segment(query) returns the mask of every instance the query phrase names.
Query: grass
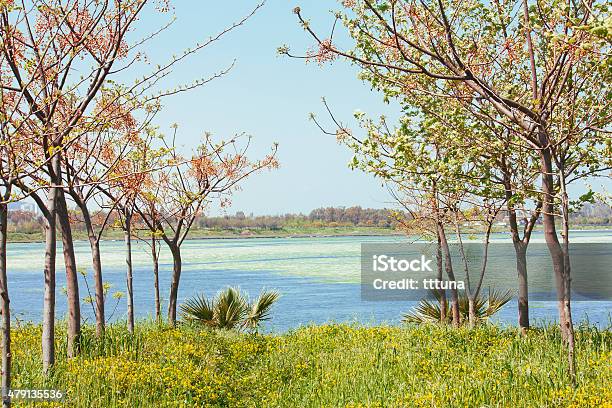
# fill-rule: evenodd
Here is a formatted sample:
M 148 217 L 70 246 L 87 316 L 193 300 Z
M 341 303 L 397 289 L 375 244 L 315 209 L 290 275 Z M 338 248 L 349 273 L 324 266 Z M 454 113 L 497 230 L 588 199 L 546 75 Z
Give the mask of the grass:
M 232 229 L 195 229 L 190 232 L 188 239 L 240 238 L 272 238 L 295 237 L 360 236 L 376 236 L 403 235 L 402 231 L 393 228 L 379 227 L 349 226 L 321 226 L 285 226 L 277 229 L 258 228 Z M 26 233 L 22 232 L 8 232 L 9 241 L 15 243 L 44 242 L 44 236 L 43 232 Z M 103 240 L 122 240 L 124 236 L 121 230 L 108 230 L 103 233 Z M 574 225 L 571 229 L 582 230 L 610 230 L 612 225 Z M 82 231 L 73 231 L 74 240 L 87 240 L 87 234 Z M 495 227 L 493 232 L 508 232 L 507 228 Z M 536 232 L 541 230 L 541 226 L 536 226 Z
M 240 229 L 195 229 L 190 231 L 189 239 L 220 238 L 274 238 L 278 237 L 343 236 L 391 235 L 397 235 L 402 233 L 392 228 L 352 226 L 324 227 L 295 226 L 288 226 L 277 229 L 256 228 Z M 44 236 L 43 232 L 24 233 L 22 232 L 8 232 L 8 238 L 10 242 L 28 243 L 29 242 L 44 242 Z M 121 240 L 124 236 L 122 231 L 118 230 L 109 230 L 104 232 L 103 237 L 104 240 Z M 74 240 L 86 240 L 87 236 L 85 232 L 81 231 L 73 231 Z
M 65 351 L 64 340 L 57 341 L 58 361 L 52 377 L 44 379 L 41 373 L 40 326 L 29 325 L 16 329 L 13 335 L 14 377 L 13 388 L 58 388 L 68 391 L 67 403 L 55 406 L 93 407 L 167 407 L 176 406 L 281 407 L 361 406 L 382 407 L 414 406 L 419 407 L 532 407 L 609 406 L 612 399 L 612 332 L 585 327 L 577 331 L 578 388 L 573 389 L 568 382 L 564 355 L 556 328 L 535 329 L 524 339 L 514 329 L 485 326 L 474 329 L 453 329 L 431 325 L 400 327 L 363 327 L 344 325 L 327 325 L 306 327 L 280 335 L 250 335 L 224 331 L 216 332 L 189 326 L 173 329 L 141 321 L 134 336 L 130 336 L 122 325 L 110 326 L 103 344 L 94 340 L 92 327 L 85 327 L 82 355 L 69 361 L 61 357 Z M 60 327 L 57 338 L 61 340 L 63 331 Z

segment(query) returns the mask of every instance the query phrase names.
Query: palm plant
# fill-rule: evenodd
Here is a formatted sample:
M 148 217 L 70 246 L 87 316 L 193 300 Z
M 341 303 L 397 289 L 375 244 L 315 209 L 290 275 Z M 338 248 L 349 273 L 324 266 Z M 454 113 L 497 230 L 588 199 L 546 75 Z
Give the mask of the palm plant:
M 425 299 L 421 300 L 414 310 L 407 313 L 403 314 L 402 322 L 407 323 L 437 323 L 441 321 L 441 299 L 440 294 L 435 290 L 431 290 L 435 300 Z M 512 299 L 512 295 L 511 291 L 498 291 L 489 289 L 487 297 L 478 295 L 474 301 L 477 321 L 485 321 L 500 310 L 502 307 Z M 468 296 L 464 293 L 459 294 L 459 310 L 462 322 L 468 322 L 469 306 Z M 445 323 L 451 323 L 452 317 L 447 313 Z M 450 306 L 447 302 L 446 310 L 450 310 Z
M 209 299 L 202 295 L 198 295 L 186 301 L 181 307 L 181 314 L 186 321 L 192 322 L 216 329 L 237 330 L 251 330 L 256 331 L 261 323 L 270 319 L 270 309 L 280 296 L 279 292 L 263 290 L 254 302 L 250 303 L 247 295 L 236 288 L 229 287 L 222 290 L 213 298 Z

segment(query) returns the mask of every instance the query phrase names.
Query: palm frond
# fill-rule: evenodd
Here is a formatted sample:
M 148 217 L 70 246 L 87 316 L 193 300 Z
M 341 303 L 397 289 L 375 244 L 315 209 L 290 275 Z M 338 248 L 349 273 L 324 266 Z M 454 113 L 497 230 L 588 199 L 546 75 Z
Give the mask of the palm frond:
M 181 313 L 184 319 L 189 321 L 198 322 L 202 324 L 210 326 L 214 324 L 214 315 L 213 304 L 204 295 L 200 294 L 186 301 L 186 303 L 180 306 Z
M 402 315 L 402 322 L 407 323 L 415 323 L 419 324 L 426 323 L 435 323 L 440 322 L 441 310 L 441 295 L 435 290 L 431 290 L 432 294 L 436 301 L 428 299 L 422 299 L 419 303 L 413 310 Z M 507 303 L 511 300 L 513 296 L 511 291 L 502 292 L 490 289 L 487 297 L 480 295 L 475 298 L 474 303 L 477 320 L 484 321 L 499 311 Z M 459 310 L 461 321 L 467 322 L 469 313 L 469 299 L 466 293 L 463 292 L 459 294 Z M 450 303 L 447 297 L 446 306 L 447 313 L 445 323 L 449 323 L 452 318 L 450 311 Z
M 280 293 L 276 291 L 262 291 L 257 300 L 253 304 L 249 305 L 249 310 L 244 322 L 244 326 L 251 329 L 258 327 L 261 322 L 266 321 L 270 319 L 270 311 L 272 306 L 280 298 Z
M 218 328 L 229 329 L 233 329 L 239 326 L 244 319 L 248 308 L 248 303 L 242 295 L 236 288 L 229 287 L 223 291 L 219 292 L 214 302 L 214 306 L 215 318 Z
M 499 311 L 506 304 L 513 298 L 512 292 L 510 290 L 504 291 L 504 292 L 489 288 L 486 313 L 487 317 L 491 316 Z
M 272 306 L 281 295 L 276 291 L 263 291 L 254 303 L 249 303 L 248 297 L 237 288 L 227 287 L 217 293 L 214 298 L 208 300 L 205 296 L 200 295 L 188 300 L 181 307 L 181 314 L 185 320 L 198 323 L 216 329 L 247 329 L 252 330 L 257 328 L 262 322 L 270 319 L 270 311 Z
M 432 292 L 437 301 L 433 301 L 429 299 L 422 299 L 413 311 L 403 314 L 402 319 L 403 323 L 419 323 L 417 324 L 439 322 L 441 314 L 441 304 L 439 294 L 435 291 Z

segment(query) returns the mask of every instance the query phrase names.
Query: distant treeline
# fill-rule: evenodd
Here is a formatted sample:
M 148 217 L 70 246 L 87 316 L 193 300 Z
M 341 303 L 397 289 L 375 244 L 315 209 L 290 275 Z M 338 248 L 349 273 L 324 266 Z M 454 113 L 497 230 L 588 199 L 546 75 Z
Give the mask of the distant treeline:
M 391 209 L 379 209 L 363 208 L 359 206 L 352 207 L 334 207 L 318 208 L 307 214 L 293 214 L 257 216 L 247 215 L 240 210 L 233 215 L 210 217 L 204 217 L 198 220 L 196 225 L 200 228 L 229 229 L 240 229 L 249 228 L 268 229 L 272 230 L 290 226 L 308 226 L 312 227 L 339 226 L 388 227 L 393 227 L 395 222 L 391 215 Z
M 331 227 L 350 226 L 392 228 L 396 224 L 389 209 L 379 209 L 363 208 L 359 206 L 352 207 L 334 207 L 318 208 L 307 214 L 297 214 L 269 215 L 256 216 L 239 211 L 232 215 L 228 215 L 208 217 L 202 216 L 195 220 L 194 227 L 201 229 L 260 229 L 277 230 L 286 227 Z M 42 232 L 44 221 L 41 216 L 29 211 L 13 210 L 9 212 L 9 231 L 28 234 Z M 77 213 L 73 211 L 71 219 L 74 231 L 85 232 L 85 226 L 80 220 Z M 97 214 L 97 218 L 103 218 L 103 214 Z M 111 216 L 111 220 L 116 217 Z
M 327 207 L 314 209 L 308 214 L 260 215 L 256 216 L 239 211 L 232 215 L 208 217 L 199 217 L 194 224 L 195 228 L 204 229 L 261 229 L 276 230 L 288 227 L 335 227 L 348 226 L 394 228 L 397 223 L 390 209 L 376 209 L 355 206 L 351 207 Z M 599 202 L 592 204 L 586 202 L 580 210 L 572 214 L 573 223 L 584 225 L 612 225 L 612 208 L 607 204 Z M 29 234 L 41 232 L 44 224 L 42 217 L 32 212 L 12 209 L 9 213 L 9 231 Z M 85 231 L 85 227 L 74 212 L 72 220 L 74 231 Z
M 588 225 L 612 225 L 612 207 L 608 204 L 601 202 L 596 202 L 594 203 L 584 203 L 580 210 L 572 213 L 570 217 L 575 224 Z

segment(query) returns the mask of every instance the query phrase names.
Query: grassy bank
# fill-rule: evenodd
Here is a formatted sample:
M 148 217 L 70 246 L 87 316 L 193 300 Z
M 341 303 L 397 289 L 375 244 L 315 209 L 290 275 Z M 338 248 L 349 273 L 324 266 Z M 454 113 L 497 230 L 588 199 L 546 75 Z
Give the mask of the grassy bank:
M 363 328 L 343 325 L 327 325 L 303 328 L 283 335 L 251 335 L 201 330 L 185 326 L 173 329 L 142 323 L 133 338 L 120 326 L 112 326 L 102 347 L 92 341 L 91 327 L 86 328 L 82 355 L 70 361 L 60 357 L 53 376 L 45 382 L 40 373 L 40 326 L 26 326 L 14 331 L 14 388 L 60 388 L 69 392 L 65 406 L 90 407 L 192 406 L 271 407 L 369 406 L 376 407 L 418 406 L 425 407 L 474 407 L 479 406 L 528 407 L 603 406 L 612 399 L 612 332 L 583 327 L 577 334 L 579 376 L 577 389 L 570 388 L 565 373 L 565 360 L 556 329 L 535 329 L 526 339 L 518 336 L 516 330 L 493 327 L 454 330 L 436 326 Z M 65 351 L 64 341 L 58 341 L 58 355 Z
M 323 237 L 346 236 L 373 236 L 404 235 L 403 231 L 392 228 L 376 227 L 348 226 L 325 227 L 291 226 L 274 229 L 259 228 L 239 229 L 197 229 L 190 232 L 188 239 L 219 239 L 242 238 L 276 238 L 299 237 Z M 15 232 L 9 232 L 8 241 L 13 243 L 44 242 L 44 236 L 42 232 L 31 233 Z M 574 225 L 572 230 L 611 230 L 612 226 L 608 225 Z M 124 236 L 122 231 L 116 230 L 108 230 L 103 235 L 103 240 L 122 240 Z M 88 240 L 86 233 L 81 231 L 73 231 L 74 240 Z M 506 228 L 496 227 L 493 232 L 509 233 Z M 540 231 L 541 227 L 536 227 L 535 231 Z
M 389 235 L 402 235 L 401 231 L 390 228 L 376 227 L 340 226 L 338 227 L 285 227 L 277 229 L 254 228 L 248 229 L 198 229 L 190 231 L 188 239 L 242 238 L 271 238 L 294 237 L 315 237 L 338 236 L 366 236 Z M 8 242 L 18 242 L 22 243 L 33 242 L 44 242 L 44 232 L 29 233 L 15 232 L 9 232 L 8 237 Z M 118 230 L 108 230 L 103 235 L 103 240 L 122 240 L 124 237 L 123 232 Z M 88 240 L 86 233 L 81 231 L 73 231 L 74 240 Z

